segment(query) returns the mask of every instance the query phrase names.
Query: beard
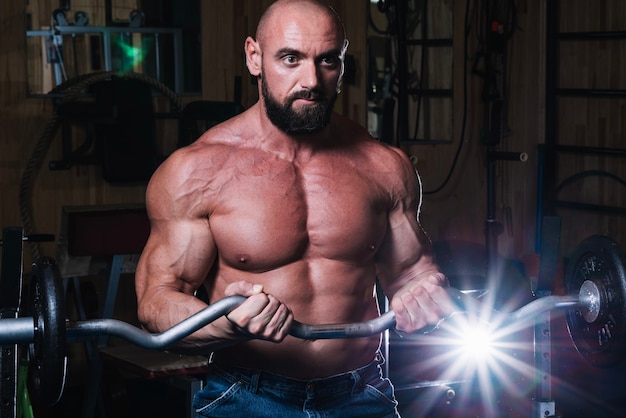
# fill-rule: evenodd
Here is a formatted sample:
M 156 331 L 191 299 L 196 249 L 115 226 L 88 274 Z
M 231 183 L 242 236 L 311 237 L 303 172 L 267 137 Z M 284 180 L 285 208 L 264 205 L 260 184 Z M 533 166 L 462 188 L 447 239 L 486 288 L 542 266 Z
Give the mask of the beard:
M 328 125 L 337 94 L 333 94 L 330 98 L 326 96 L 318 90 L 304 90 L 290 95 L 282 104 L 272 96 L 263 77 L 259 77 L 262 85 L 262 94 L 267 115 L 270 120 L 277 128 L 286 133 L 292 135 L 300 135 L 313 134 L 319 132 Z M 313 99 L 317 101 L 315 104 L 303 107 L 299 110 L 293 109 L 293 103 L 298 99 Z

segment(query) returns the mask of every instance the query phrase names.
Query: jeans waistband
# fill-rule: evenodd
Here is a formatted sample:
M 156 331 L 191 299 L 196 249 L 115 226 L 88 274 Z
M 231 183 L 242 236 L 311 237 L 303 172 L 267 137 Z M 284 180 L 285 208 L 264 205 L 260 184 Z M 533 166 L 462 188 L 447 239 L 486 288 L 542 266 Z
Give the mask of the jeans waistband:
M 260 370 L 229 366 L 224 366 L 211 362 L 209 375 L 217 375 L 233 383 L 239 383 L 244 385 L 253 393 L 263 390 L 269 390 L 273 392 L 280 392 L 294 396 L 300 395 L 304 398 L 310 398 L 344 394 L 348 392 L 355 393 L 361 392 L 367 383 L 381 379 L 382 375 L 381 366 L 383 362 L 382 355 L 378 354 L 371 363 L 355 370 L 327 377 L 302 380 Z

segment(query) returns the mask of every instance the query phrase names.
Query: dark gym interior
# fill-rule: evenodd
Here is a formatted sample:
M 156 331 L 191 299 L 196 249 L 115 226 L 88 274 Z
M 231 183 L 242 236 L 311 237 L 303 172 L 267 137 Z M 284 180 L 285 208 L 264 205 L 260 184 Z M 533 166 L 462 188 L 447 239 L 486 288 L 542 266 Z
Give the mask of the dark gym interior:
M 546 308 L 521 327 L 507 329 L 496 355 L 473 362 L 455 355 L 444 330 L 412 337 L 391 331 L 383 333 L 383 349 L 403 417 L 626 417 L 626 208 L 626 1 L 617 0 L 333 0 L 329 3 L 343 19 L 350 45 L 345 58 L 345 76 L 335 109 L 367 129 L 374 138 L 404 150 L 420 175 L 423 192 L 420 219 L 452 287 L 467 291 L 501 313 L 524 313 L 523 308 L 577 295 L 592 270 L 600 307 L 591 320 L 572 308 Z M 55 316 L 45 328 L 66 327 L 65 322 L 115 319 L 139 327 L 133 274 L 151 227 L 145 209 L 146 186 L 155 169 L 175 150 L 190 144 L 206 130 L 255 104 L 258 89 L 245 64 L 243 46 L 270 0 L 25 0 L 0 2 L 0 130 L 0 225 L 3 229 L 0 289 L 1 417 L 99 417 L 192 417 L 191 396 L 201 387 L 208 359 L 137 347 L 121 338 L 102 334 L 80 339 L 71 333 L 59 340 L 11 342 L 12 329 L 4 319 L 33 317 L 33 300 L 45 301 L 40 317 Z M 32 373 L 45 374 L 44 382 L 63 380 L 61 399 L 38 398 L 32 389 Z M 34 277 L 58 273 L 58 289 L 35 284 Z M 67 367 L 61 373 L 43 360 L 67 356 Z M 64 312 L 47 312 L 47 298 L 61 298 Z M 35 263 L 41 260 L 54 263 L 58 271 Z M 43 362 L 38 372 L 32 372 L 35 357 Z

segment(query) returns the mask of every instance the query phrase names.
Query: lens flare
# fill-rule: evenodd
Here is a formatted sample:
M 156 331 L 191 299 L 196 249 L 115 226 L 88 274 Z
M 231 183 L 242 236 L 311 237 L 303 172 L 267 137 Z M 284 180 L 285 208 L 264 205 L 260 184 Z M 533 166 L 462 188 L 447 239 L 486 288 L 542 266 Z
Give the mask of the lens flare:
M 492 417 L 509 416 L 507 412 L 503 412 L 503 395 L 516 397 L 513 401 L 517 404 L 531 398 L 536 382 L 532 348 L 532 324 L 511 324 L 507 322 L 507 313 L 494 310 L 493 305 L 483 299 L 480 311 L 464 311 L 456 313 L 442 320 L 435 331 L 414 341 L 418 343 L 415 350 L 423 350 L 432 355 L 425 358 L 419 363 L 420 372 L 441 381 L 463 382 L 455 401 L 457 405 L 470 406 L 480 411 L 477 416 L 487 416 Z
M 466 357 L 467 360 L 480 361 L 487 361 L 494 355 L 496 350 L 493 338 L 493 331 L 488 324 L 477 321 L 472 324 L 468 322 L 464 328 L 458 331 L 458 349 L 461 355 Z
M 122 37 L 117 37 L 116 43 L 122 52 L 123 56 L 120 71 L 130 71 L 135 70 L 142 64 L 152 47 L 153 39 L 149 37 L 142 37 L 140 46 L 135 46 L 129 43 Z

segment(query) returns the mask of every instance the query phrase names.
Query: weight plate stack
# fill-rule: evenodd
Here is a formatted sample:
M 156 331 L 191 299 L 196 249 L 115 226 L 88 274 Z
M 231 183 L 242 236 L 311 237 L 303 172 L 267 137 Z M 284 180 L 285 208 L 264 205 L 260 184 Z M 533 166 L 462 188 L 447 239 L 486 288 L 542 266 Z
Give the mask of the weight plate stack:
M 595 367 L 606 367 L 615 366 L 624 360 L 626 349 L 626 270 L 624 266 L 624 255 L 617 243 L 610 238 L 600 235 L 594 235 L 583 240 L 576 248 L 566 267 L 565 287 L 568 294 L 578 294 L 589 303 L 580 308 L 568 310 L 566 316 L 568 330 L 575 347 L 582 357 Z
M 34 340 L 30 347 L 29 355 L 30 355 L 28 379 L 29 391 L 36 401 L 43 406 L 51 406 L 58 402 L 63 392 L 65 382 L 67 358 L 66 353 L 66 333 L 64 296 L 61 276 L 56 262 L 51 257 L 43 257 L 32 264 L 32 274 L 30 290 L 30 305 L 31 315 L 34 320 Z

